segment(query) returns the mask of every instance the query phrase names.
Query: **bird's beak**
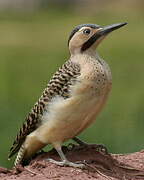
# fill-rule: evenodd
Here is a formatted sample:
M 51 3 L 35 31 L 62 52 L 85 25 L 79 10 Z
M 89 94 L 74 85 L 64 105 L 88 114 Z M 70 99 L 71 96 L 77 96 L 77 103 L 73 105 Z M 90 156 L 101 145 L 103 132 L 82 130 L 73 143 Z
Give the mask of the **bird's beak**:
M 99 37 L 102 36 L 106 35 L 111 32 L 117 29 L 122 27 L 123 26 L 127 24 L 128 23 L 117 23 L 119 24 L 114 24 L 106 26 L 102 28 L 100 28 L 100 30 L 96 33 Z
M 96 44 L 96 47 L 106 35 L 115 30 L 127 24 L 128 23 L 116 23 L 118 24 L 113 24 L 108 26 L 102 27 L 101 27 L 98 29 L 97 29 L 95 34 L 89 39 L 84 43 L 81 49 L 82 52 L 89 48 L 90 47 L 94 44 Z

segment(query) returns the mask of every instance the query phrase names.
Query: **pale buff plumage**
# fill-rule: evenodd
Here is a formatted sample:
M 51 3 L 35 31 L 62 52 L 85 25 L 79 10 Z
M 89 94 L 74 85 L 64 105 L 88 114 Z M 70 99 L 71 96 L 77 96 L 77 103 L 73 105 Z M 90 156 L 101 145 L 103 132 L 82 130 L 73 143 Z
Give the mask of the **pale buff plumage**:
M 96 44 L 95 41 L 89 48 L 89 44 L 86 44 L 89 38 L 84 36 L 78 31 L 82 31 L 87 28 L 90 28 L 92 32 L 91 37 L 103 28 L 96 26 L 84 26 L 78 30 L 70 35 L 69 43 L 69 47 L 71 55 L 70 59 L 56 72 L 50 81 L 47 87 L 44 91 L 41 97 L 27 117 L 26 121 L 17 136 L 11 149 L 10 157 L 18 151 L 19 151 L 16 159 L 15 166 L 31 156 L 42 148 L 48 144 L 52 144 L 56 149 L 64 161 L 66 160 L 64 156 L 61 151 L 61 146 L 63 142 L 69 139 L 73 138 L 79 134 L 93 122 L 96 118 L 98 114 L 102 109 L 105 104 L 110 91 L 111 90 L 112 80 L 110 69 L 107 63 L 99 57 L 95 50 L 97 46 L 103 38 L 98 39 Z M 83 52 L 80 51 L 83 44 L 85 51 Z M 88 47 L 86 50 L 86 46 Z

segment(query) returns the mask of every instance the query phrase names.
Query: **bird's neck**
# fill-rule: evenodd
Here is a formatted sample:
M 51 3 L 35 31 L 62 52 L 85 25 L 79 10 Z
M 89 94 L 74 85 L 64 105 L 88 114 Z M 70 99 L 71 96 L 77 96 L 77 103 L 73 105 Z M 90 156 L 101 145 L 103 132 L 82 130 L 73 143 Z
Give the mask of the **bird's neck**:
M 71 59 L 70 57 L 71 60 L 76 62 L 85 61 L 94 61 L 98 60 L 99 62 L 100 58 L 96 50 L 90 49 L 89 49 L 87 50 L 86 51 L 73 54 L 71 54 Z

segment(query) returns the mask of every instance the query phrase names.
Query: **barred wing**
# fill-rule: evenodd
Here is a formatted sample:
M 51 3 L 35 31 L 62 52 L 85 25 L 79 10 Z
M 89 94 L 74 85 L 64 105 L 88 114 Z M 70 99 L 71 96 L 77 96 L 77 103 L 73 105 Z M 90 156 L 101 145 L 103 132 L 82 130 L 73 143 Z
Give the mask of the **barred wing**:
M 34 106 L 31 111 L 26 118 L 26 119 L 19 131 L 10 150 L 9 158 L 13 156 L 18 151 L 25 140 L 26 136 L 28 135 L 40 126 L 41 122 L 41 118 L 45 110 L 46 105 L 51 101 L 51 99 L 57 95 L 59 95 L 65 98 L 69 98 L 70 96 L 70 84 L 71 86 L 75 82 L 77 78 L 80 74 L 80 67 L 78 64 L 74 63 L 70 60 L 69 60 L 55 73 L 50 81 L 47 86 L 42 95 L 38 101 Z

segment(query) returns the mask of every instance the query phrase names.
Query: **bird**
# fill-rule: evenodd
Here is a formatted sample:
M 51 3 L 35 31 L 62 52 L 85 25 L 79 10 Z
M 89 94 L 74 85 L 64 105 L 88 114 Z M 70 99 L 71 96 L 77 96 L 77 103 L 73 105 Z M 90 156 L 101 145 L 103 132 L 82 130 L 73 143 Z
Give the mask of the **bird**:
M 63 143 L 71 138 L 79 144 L 84 143 L 77 136 L 91 124 L 94 122 L 106 103 L 112 87 L 112 77 L 110 67 L 97 53 L 97 47 L 109 33 L 127 24 L 126 22 L 124 23 L 119 23 L 106 26 L 102 26 L 95 24 L 82 24 L 75 27 L 70 34 L 68 40 L 68 46 L 70 54 L 70 58 L 60 67 L 52 77 L 47 85 L 38 101 L 35 104 L 27 116 L 14 141 L 9 154 L 9 159 L 15 154 L 17 154 L 14 164 L 14 166 L 21 164 L 26 160 L 33 156 L 37 152 L 47 145 L 51 145 L 55 148 L 61 159 L 61 161 L 56 161 L 52 159 L 47 159 L 51 162 L 61 166 L 69 166 L 79 168 L 83 168 L 85 164 L 71 162 L 66 158 L 61 148 Z

